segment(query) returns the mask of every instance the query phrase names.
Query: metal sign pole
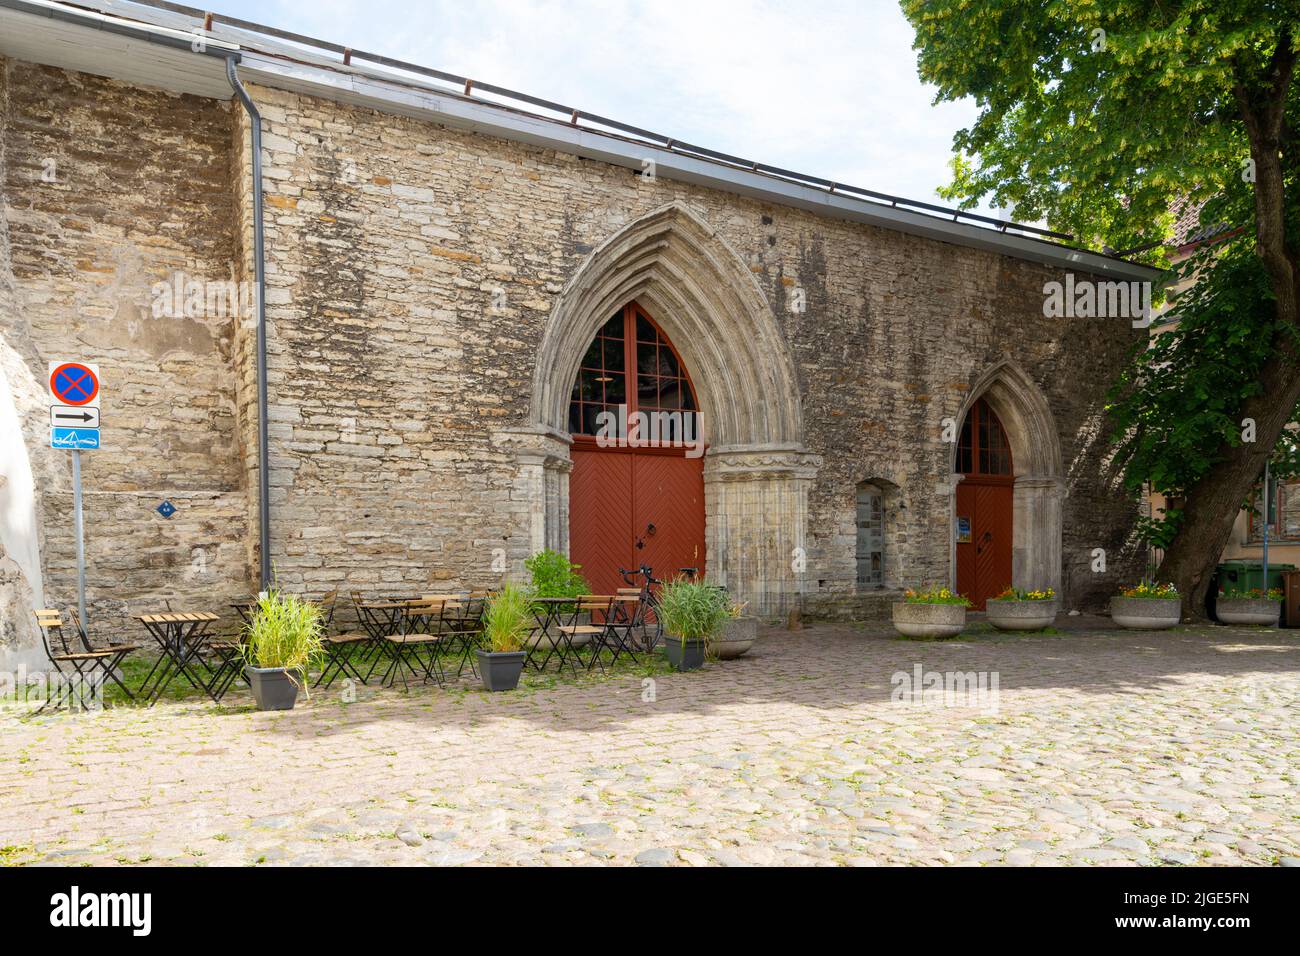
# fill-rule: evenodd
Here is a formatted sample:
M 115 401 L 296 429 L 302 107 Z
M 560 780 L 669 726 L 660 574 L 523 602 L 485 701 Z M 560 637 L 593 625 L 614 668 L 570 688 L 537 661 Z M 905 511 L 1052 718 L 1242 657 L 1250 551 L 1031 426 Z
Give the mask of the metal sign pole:
M 1268 590 L 1269 546 L 1269 535 L 1272 503 L 1270 483 L 1270 462 L 1266 460 L 1264 473 L 1263 542 L 1262 556 L 1263 572 L 1262 590 L 1267 594 Z
M 78 576 L 78 610 L 83 627 L 89 635 L 89 621 L 87 617 L 85 594 L 85 558 L 83 524 L 83 508 L 80 451 L 74 448 L 71 452 L 74 490 L 74 529 L 76 541 Z

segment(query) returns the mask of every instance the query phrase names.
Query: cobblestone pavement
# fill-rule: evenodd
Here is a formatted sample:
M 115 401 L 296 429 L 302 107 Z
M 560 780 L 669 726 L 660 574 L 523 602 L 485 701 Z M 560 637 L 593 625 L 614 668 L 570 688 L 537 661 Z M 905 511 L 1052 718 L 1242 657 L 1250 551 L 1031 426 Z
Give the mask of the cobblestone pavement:
M 237 694 L 228 708 L 187 702 L 19 722 L 12 707 L 0 715 L 0 858 L 11 863 L 344 864 L 419 863 L 442 864 L 1259 864 L 1300 864 L 1299 632 L 1202 628 L 1160 633 L 1080 630 L 1021 638 L 981 633 L 950 643 L 891 640 L 883 628 L 818 625 L 797 633 L 767 630 L 750 656 L 690 674 L 657 676 L 652 703 L 639 675 L 586 683 L 539 681 L 515 693 L 490 695 L 475 689 L 361 690 L 355 703 L 321 692 L 292 712 L 259 715 Z M 997 672 L 997 702 L 956 694 L 950 703 L 893 701 L 895 674 L 915 675 L 934 672 Z

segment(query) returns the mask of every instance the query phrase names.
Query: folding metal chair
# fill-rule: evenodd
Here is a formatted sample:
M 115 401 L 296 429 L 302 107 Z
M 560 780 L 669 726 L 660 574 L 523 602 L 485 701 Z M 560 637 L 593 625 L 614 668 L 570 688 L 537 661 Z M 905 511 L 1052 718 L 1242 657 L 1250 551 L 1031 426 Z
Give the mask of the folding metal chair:
M 610 655 L 610 667 L 614 666 L 622 655 L 626 655 L 635 662 L 637 658 L 632 633 L 639 622 L 643 613 L 644 603 L 638 594 L 618 594 L 598 599 L 608 602 L 608 610 L 603 613 L 600 625 L 596 623 L 598 611 L 592 613 L 593 625 L 591 645 L 593 654 L 588 664 L 588 670 L 597 665 L 604 674 L 606 668 L 601 658 L 602 652 L 608 651 Z
M 242 633 L 238 631 L 226 636 L 209 639 L 204 647 L 216 657 L 218 662 L 214 668 L 209 661 L 209 666 L 212 670 L 212 676 L 206 689 L 214 701 L 219 701 L 238 678 L 248 683 L 244 668 L 243 639 Z
M 390 658 L 390 663 L 380 683 L 392 687 L 398 674 L 402 676 L 404 689 L 409 689 L 407 670 L 414 676 L 422 676 L 426 683 L 430 678 L 443 685 L 445 677 L 439 658 L 439 646 L 444 640 L 442 616 L 450 601 L 439 599 L 407 602 L 399 631 L 382 636 L 382 645 Z
M 456 677 L 460 677 L 467 662 L 472 672 L 477 677 L 478 671 L 473 652 L 480 644 L 483 631 L 483 617 L 486 607 L 487 594 L 483 592 L 469 592 L 466 597 L 444 603 L 441 616 L 442 632 L 447 647 L 453 656 L 459 653 Z
M 338 588 L 326 593 L 319 603 L 324 612 L 322 642 L 326 655 L 326 661 L 314 686 L 323 684 L 327 689 L 342 674 L 365 685 L 367 675 L 363 676 L 352 657 L 360 650 L 362 663 L 373 648 L 373 635 L 363 628 L 334 634 L 330 630 L 337 604 Z M 362 603 L 361 594 L 352 590 L 351 595 L 354 605 Z M 359 625 L 363 623 L 358 609 Z
M 117 645 L 98 650 L 91 647 L 78 620 L 74 620 L 75 640 L 66 633 L 61 614 L 57 609 L 40 609 L 34 611 L 47 658 L 60 678 L 58 688 L 49 687 L 43 704 L 33 715 L 40 713 L 52 705 L 56 708 L 66 701 L 71 709 L 75 704 L 84 710 L 93 705 L 93 699 L 107 679 L 112 679 L 133 700 L 134 696 L 117 675 L 116 669 L 121 660 L 132 651 L 138 649 L 138 645 Z M 89 689 L 92 701 L 86 700 Z
M 129 699 L 134 699 L 134 695 L 118 676 L 118 670 L 124 658 L 133 652 L 140 649 L 143 645 L 110 643 L 98 646 L 92 643 L 86 629 L 80 620 L 78 612 L 75 608 L 69 608 L 68 612 L 70 620 L 76 631 L 85 650 L 91 653 L 103 653 L 115 655 L 102 665 L 108 677 L 119 686 Z

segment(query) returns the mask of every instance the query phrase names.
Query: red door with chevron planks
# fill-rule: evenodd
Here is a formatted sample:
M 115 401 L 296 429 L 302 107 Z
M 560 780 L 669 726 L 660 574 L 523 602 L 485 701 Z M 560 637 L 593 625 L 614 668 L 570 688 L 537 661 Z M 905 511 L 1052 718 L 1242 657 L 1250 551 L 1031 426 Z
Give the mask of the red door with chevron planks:
M 705 571 L 702 459 L 677 455 L 573 449 L 574 466 L 570 478 L 570 554 L 596 593 L 609 593 L 626 585 L 618 568 L 636 569 L 642 564 L 650 565 L 655 576 L 666 581 L 688 566 Z

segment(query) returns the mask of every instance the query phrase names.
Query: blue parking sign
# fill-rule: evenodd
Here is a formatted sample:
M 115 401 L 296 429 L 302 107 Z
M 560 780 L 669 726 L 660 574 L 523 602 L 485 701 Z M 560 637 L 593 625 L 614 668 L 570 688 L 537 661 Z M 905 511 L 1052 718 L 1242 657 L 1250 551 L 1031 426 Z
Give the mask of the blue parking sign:
M 91 428 L 51 427 L 51 447 L 62 449 L 73 449 L 77 450 L 100 449 L 100 429 Z

